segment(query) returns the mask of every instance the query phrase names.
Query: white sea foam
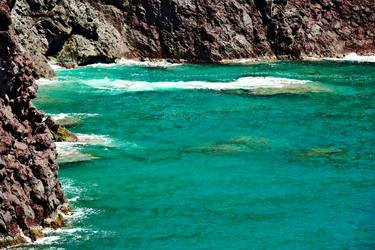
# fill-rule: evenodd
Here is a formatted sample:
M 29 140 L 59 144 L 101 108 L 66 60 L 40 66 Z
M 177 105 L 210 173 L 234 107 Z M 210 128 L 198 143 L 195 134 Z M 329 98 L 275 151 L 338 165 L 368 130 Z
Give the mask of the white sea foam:
M 99 232 L 94 230 L 79 227 L 73 228 L 65 227 L 63 228 L 54 229 L 52 228 L 45 228 L 42 230 L 44 235 L 43 237 L 37 239 L 36 241 L 32 242 L 31 241 L 18 247 L 15 248 L 20 249 L 35 249 L 32 247 L 42 245 L 46 246 L 47 245 L 51 245 L 60 241 L 64 238 L 76 240 L 80 239 L 82 234 L 89 235 L 90 235 L 94 234 Z M 74 219 L 72 215 L 71 218 L 66 218 L 69 222 L 73 222 L 77 219 Z M 49 248 L 52 249 L 62 249 L 60 248 Z
M 122 58 L 118 60 L 117 59 L 116 63 L 107 63 L 109 64 L 102 63 L 98 63 L 85 66 L 84 67 L 100 68 L 111 67 L 118 65 L 129 66 L 151 67 L 160 68 L 167 68 L 174 67 L 182 65 L 178 63 L 171 63 L 164 59 L 150 60 L 152 59 L 138 60 Z
M 61 237 L 57 235 L 49 236 L 45 235 L 44 237 L 38 239 L 34 242 L 31 244 L 36 245 L 49 245 L 59 240 L 60 238 Z
M 118 63 L 93 63 L 95 64 L 91 64 L 83 66 L 79 66 L 79 68 L 101 68 L 112 67 L 118 65 Z
M 346 61 L 364 62 L 370 62 L 375 63 L 375 55 L 369 56 L 362 56 L 358 55 L 355 53 L 351 53 L 347 55 L 342 59 Z
M 47 86 L 54 85 L 59 82 L 57 80 L 53 80 L 44 78 L 38 78 L 40 79 L 36 80 L 36 82 L 38 85 L 39 86 Z
M 77 117 L 72 115 L 63 113 L 58 113 L 60 114 L 51 114 L 49 115 L 53 121 L 59 124 L 67 126 L 76 124 L 80 122 L 80 118 Z
M 121 58 L 117 63 L 121 65 L 134 66 L 153 67 L 157 67 L 164 68 L 180 66 L 182 64 L 178 63 L 171 63 L 164 59 L 153 60 L 147 59 L 142 61 L 130 59 Z
M 66 228 L 51 229 L 53 228 L 44 228 L 43 231 L 44 237 L 40 238 L 33 242 L 25 245 L 31 246 L 34 245 L 50 245 L 61 240 L 63 237 L 67 237 L 75 239 L 79 239 L 80 237 L 79 233 L 85 233 L 83 234 L 92 233 L 96 233 L 96 231 L 92 231 L 92 230 L 79 227 L 75 228 L 68 228 L 64 227 Z
M 274 62 L 277 60 L 274 58 L 241 58 L 239 59 L 225 59 L 220 61 L 220 63 L 225 64 L 242 64 L 247 65 L 245 64 L 263 63 L 267 63 Z
M 58 122 L 60 120 L 67 119 L 65 118 L 73 117 L 68 114 L 62 113 L 58 113 L 60 114 L 50 114 L 51 118 L 56 122 Z
M 65 223 L 66 221 L 65 227 L 55 229 L 51 228 L 42 228 L 44 237 L 40 238 L 33 242 L 31 240 L 27 243 L 16 247 L 18 249 L 34 249 L 34 247 L 43 246 L 49 246 L 48 249 L 62 249 L 57 246 L 57 247 L 50 245 L 58 245 L 61 241 L 72 240 L 76 241 L 82 239 L 83 236 L 87 238 L 93 235 L 98 233 L 99 231 L 88 228 L 78 227 L 74 227 L 76 223 L 78 223 L 90 216 L 97 214 L 100 211 L 92 208 L 73 207 L 73 213 L 69 215 L 64 215 Z M 62 177 L 64 178 L 60 178 L 64 192 L 70 195 L 73 193 L 78 196 L 84 195 L 86 189 L 78 185 L 71 179 Z M 109 234 L 110 232 L 103 231 L 102 234 Z
M 82 152 L 83 147 L 87 145 L 91 145 L 112 146 L 113 142 L 111 138 L 105 135 L 85 134 L 76 134 L 78 138 L 78 142 L 56 142 L 56 147 L 58 154 L 58 159 L 59 163 L 69 163 L 76 162 L 94 160 L 99 158 L 87 153 Z
M 99 114 L 92 113 L 94 114 L 86 113 L 60 113 L 56 114 L 46 114 L 52 118 L 52 120 L 60 124 L 65 125 L 70 125 L 74 124 L 79 123 L 80 120 L 88 117 L 92 117 L 99 116 Z
M 79 232 L 86 231 L 86 229 L 78 227 L 79 228 L 59 228 L 55 229 L 51 228 L 45 228 L 43 229 L 43 233 L 47 235 L 58 233 L 74 234 L 75 233 Z
M 63 176 L 60 180 L 62 184 L 63 191 L 68 194 L 72 194 L 80 196 L 82 193 L 86 191 L 87 190 L 83 187 L 79 186 L 72 180 L 68 178 L 63 178 Z
M 72 142 L 56 142 L 56 147 L 58 154 L 58 158 L 57 158 L 59 163 L 68 163 L 86 161 L 98 159 L 98 157 L 96 157 L 90 154 L 82 152 L 81 150 L 80 143 Z
M 243 58 L 241 59 L 225 59 L 221 61 L 221 63 L 226 64 L 247 64 L 255 62 L 256 60 L 252 58 Z
M 309 81 L 283 78 L 265 77 L 244 77 L 232 82 L 210 82 L 206 81 L 168 82 L 152 82 L 140 81 L 118 80 L 112 80 L 107 78 L 96 80 L 90 80 L 83 82 L 83 83 L 95 88 L 103 90 L 120 90 L 128 92 L 143 91 L 169 90 L 178 89 L 193 89 L 224 90 L 249 90 L 264 89 L 268 88 L 272 89 L 303 86 L 312 83 Z
M 48 63 L 50 67 L 54 70 L 56 70 L 65 69 L 65 68 L 52 62 L 50 62 Z
M 89 208 L 75 208 L 74 210 L 73 208 L 73 213 L 65 217 L 69 220 L 76 221 L 80 221 L 88 216 L 98 213 L 97 212 L 95 209 Z
M 375 63 L 375 55 L 362 56 L 355 53 L 350 53 L 345 56 L 341 58 L 334 58 L 326 57 L 322 58 L 308 57 L 304 58 L 307 60 L 314 61 L 326 60 L 327 61 L 337 61 L 360 62 Z
M 108 136 L 104 135 L 88 134 L 76 134 L 78 138 L 78 142 L 77 143 L 82 145 L 91 144 L 96 145 L 109 146 L 113 145 L 113 143 L 112 139 Z
M 73 197 L 68 199 L 69 202 L 75 202 L 79 200 L 80 198 L 80 196 L 75 196 Z

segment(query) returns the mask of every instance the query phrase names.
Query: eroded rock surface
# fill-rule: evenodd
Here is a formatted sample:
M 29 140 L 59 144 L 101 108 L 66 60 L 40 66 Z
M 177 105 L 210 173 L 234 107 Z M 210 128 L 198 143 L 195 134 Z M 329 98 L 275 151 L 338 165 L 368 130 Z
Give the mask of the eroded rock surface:
M 13 1 L 0 0 L 0 139 L 0 248 L 10 245 L 22 243 L 28 240 L 42 236 L 41 227 L 45 222 L 45 220 L 59 218 L 59 210 L 65 202 L 65 198 L 58 180 L 58 166 L 56 162 L 56 150 L 50 133 L 43 121 L 43 113 L 37 110 L 31 103 L 31 99 L 35 98 L 37 89 L 32 73 L 32 61 L 25 57 L 19 46 L 13 29 L 11 25 L 10 9 Z
M 24 47 L 36 63 L 36 76 L 51 76 L 51 70 L 47 63 L 47 56 L 56 57 L 58 62 L 65 66 L 83 65 L 98 62 L 112 62 L 119 57 L 164 58 L 197 62 L 213 62 L 225 59 L 247 58 L 282 59 L 298 59 L 309 56 L 323 57 L 332 57 L 341 56 L 349 52 L 364 54 L 375 53 L 375 2 L 371 0 L 97 0 L 60 0 L 17 0 L 12 16 L 16 30 Z

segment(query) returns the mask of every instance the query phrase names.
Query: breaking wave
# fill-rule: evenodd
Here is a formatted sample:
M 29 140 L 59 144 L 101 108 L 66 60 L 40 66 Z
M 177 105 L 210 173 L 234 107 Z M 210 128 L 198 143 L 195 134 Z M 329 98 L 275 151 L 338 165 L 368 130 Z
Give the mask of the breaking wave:
M 44 236 L 36 240 L 36 241 L 25 244 L 18 249 L 29 249 L 35 246 L 50 246 L 56 244 L 61 244 L 62 241 L 73 240 L 77 240 L 82 239 L 83 235 L 87 238 L 93 235 L 98 233 L 98 231 L 88 228 L 76 227 L 72 227 L 71 224 L 78 222 L 86 217 L 96 213 L 95 209 L 87 208 L 78 208 L 73 210 L 73 214 L 69 216 L 66 216 L 66 220 L 68 224 L 65 227 L 56 229 L 48 228 L 44 228 L 43 231 Z
M 47 116 L 50 116 L 53 121 L 62 125 L 68 126 L 69 125 L 73 125 L 78 123 L 82 120 L 80 119 L 84 119 L 88 117 L 92 117 L 99 116 L 99 114 L 81 113 L 60 113 L 56 114 L 47 114 Z
M 83 236 L 88 239 L 95 234 L 99 233 L 99 231 L 84 227 L 76 226 L 78 222 L 79 224 L 88 217 L 99 213 L 100 211 L 96 209 L 84 207 L 77 207 L 73 206 L 73 213 L 70 215 L 64 215 L 65 221 L 66 223 L 64 227 L 55 229 L 51 228 L 43 228 L 43 232 L 44 236 L 40 238 L 33 242 L 29 242 L 15 248 L 20 249 L 34 249 L 34 247 L 39 248 L 40 246 L 47 247 L 50 249 L 61 249 L 57 247 L 63 242 L 72 240 L 75 241 L 82 239 Z M 85 188 L 78 185 L 70 178 L 60 178 L 61 183 L 65 194 L 69 197 L 73 196 L 73 198 L 67 199 L 71 202 L 75 202 L 72 200 L 79 200 L 81 196 L 85 197 L 86 196 L 85 192 L 87 191 Z M 106 234 L 111 232 L 100 232 Z
M 342 58 L 331 58 L 327 57 L 323 58 L 322 59 L 323 60 L 332 61 L 356 62 L 367 63 L 375 63 L 375 55 L 362 56 L 355 53 L 350 53 L 348 54 Z M 320 59 L 318 58 L 310 58 L 308 59 L 315 60 L 322 60 Z
M 55 142 L 58 155 L 58 163 L 66 163 L 79 162 L 99 159 L 99 157 L 92 155 L 88 153 L 82 152 L 82 149 L 87 145 L 94 145 L 109 146 L 113 145 L 112 139 L 107 136 L 103 135 L 85 134 L 76 134 L 78 138 L 78 142 Z
M 54 62 L 48 62 L 49 65 L 52 69 L 56 71 L 56 70 L 65 69 L 65 68 L 59 65 Z
M 244 77 L 232 82 L 214 82 L 202 81 L 156 82 L 122 80 L 114 80 L 106 78 L 102 79 L 89 80 L 82 83 L 101 90 L 119 90 L 127 92 L 146 91 L 162 91 L 180 89 L 184 89 L 188 90 L 195 89 L 223 91 L 238 90 L 243 90 L 257 94 L 258 90 L 262 90 L 262 94 L 267 94 L 267 90 L 283 90 L 289 90 L 296 93 L 301 90 L 306 92 L 323 91 L 323 88 L 315 84 L 310 81 L 284 78 L 266 77 Z
M 370 62 L 375 63 L 375 55 L 371 56 L 362 56 L 358 55 L 355 53 L 351 53 L 347 55 L 342 59 L 347 61 L 364 62 Z
M 183 64 L 177 63 L 171 63 L 164 59 L 152 60 L 150 59 L 142 60 L 127 59 L 123 58 L 118 60 L 117 59 L 116 63 L 98 63 L 85 66 L 83 67 L 99 68 L 108 67 L 112 67 L 117 65 L 126 66 L 137 66 L 142 67 L 161 68 L 167 68 L 174 67 L 182 65 Z
M 38 78 L 40 79 L 36 80 L 37 85 L 40 86 L 47 86 L 54 85 L 58 83 L 58 80 L 55 79 L 53 80 L 45 78 Z

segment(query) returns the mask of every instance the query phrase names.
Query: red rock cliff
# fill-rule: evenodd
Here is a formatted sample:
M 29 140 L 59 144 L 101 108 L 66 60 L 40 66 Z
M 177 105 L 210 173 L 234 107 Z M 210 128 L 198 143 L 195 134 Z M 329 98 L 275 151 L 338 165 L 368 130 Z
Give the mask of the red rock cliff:
M 63 0 L 59 1 L 45 0 L 18 0 L 12 14 L 17 33 L 23 46 L 36 63 L 36 76 L 47 76 L 51 74 L 46 57 L 54 57 L 58 63 L 69 66 L 74 65 L 83 65 L 98 62 L 112 62 L 119 57 L 166 58 L 196 62 L 214 62 L 226 59 L 249 58 L 300 59 L 308 56 L 321 57 L 339 57 L 350 52 L 362 54 L 375 54 L 375 0 L 369 0 L 96 0 Z
M 51 219 L 59 218 L 58 210 L 65 201 L 65 198 L 58 180 L 58 166 L 56 162 L 56 150 L 50 133 L 43 122 L 43 114 L 32 105 L 31 101 L 36 95 L 37 87 L 32 75 L 32 63 L 22 52 L 19 46 L 13 29 L 11 25 L 10 10 L 13 1 L 0 0 L 0 139 L 0 247 L 16 244 L 41 236 L 41 225 L 51 226 Z

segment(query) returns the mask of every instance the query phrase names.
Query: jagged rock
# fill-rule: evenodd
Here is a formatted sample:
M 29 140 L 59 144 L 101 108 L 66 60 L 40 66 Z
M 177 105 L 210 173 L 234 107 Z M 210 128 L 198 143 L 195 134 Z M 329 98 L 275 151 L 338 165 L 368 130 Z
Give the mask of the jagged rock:
M 60 212 L 58 212 L 55 217 L 51 218 L 48 218 L 44 220 L 43 224 L 45 227 L 56 228 L 54 229 L 58 228 L 63 227 L 65 223 L 64 222 L 64 217 L 62 213 Z
M 33 58 L 35 69 L 34 73 L 36 77 L 53 77 L 52 70 L 48 62 L 48 57 L 52 57 L 56 58 L 58 63 L 64 66 L 73 67 L 77 65 L 84 65 L 99 62 L 113 62 L 118 58 L 122 57 L 128 49 L 122 40 L 120 32 L 108 21 L 103 13 L 92 7 L 88 2 L 75 0 L 53 1 L 34 1 L 18 0 L 12 12 L 12 16 L 15 28 L 22 44 L 29 56 Z
M 120 57 L 161 58 L 197 62 L 213 62 L 228 59 L 244 58 L 283 59 L 298 59 L 309 56 L 324 57 L 341 56 L 349 52 L 355 52 L 361 54 L 375 53 L 375 2 L 371 0 L 332 1 L 318 0 L 222 0 L 218 1 L 208 0 L 203 1 L 197 0 L 87 0 L 35 1 L 18 0 L 12 14 L 16 29 L 22 44 L 36 64 L 36 76 L 48 76 L 47 57 L 57 57 L 60 64 L 67 66 L 82 65 L 99 62 L 111 62 Z
M 44 235 L 43 230 L 42 232 L 42 227 L 37 227 L 35 228 L 31 228 L 27 233 L 27 234 L 33 242 L 34 241 L 38 239 L 43 237 Z
M 54 122 L 50 116 L 48 116 L 45 122 L 49 129 L 54 139 L 54 141 L 59 142 L 74 142 L 78 141 L 78 137 L 65 128 L 65 126 Z
M 58 180 L 58 167 L 56 163 L 56 153 L 51 135 L 48 130 L 40 128 L 45 126 L 42 120 L 44 115 L 32 105 L 31 100 L 35 98 L 37 87 L 32 74 L 32 62 L 25 56 L 20 48 L 14 31 L 11 25 L 10 9 L 14 1 L 0 0 L 0 122 L 0 244 L 0 248 L 33 240 L 40 236 L 38 229 L 43 223 L 44 219 L 55 215 L 60 207 L 66 200 Z

